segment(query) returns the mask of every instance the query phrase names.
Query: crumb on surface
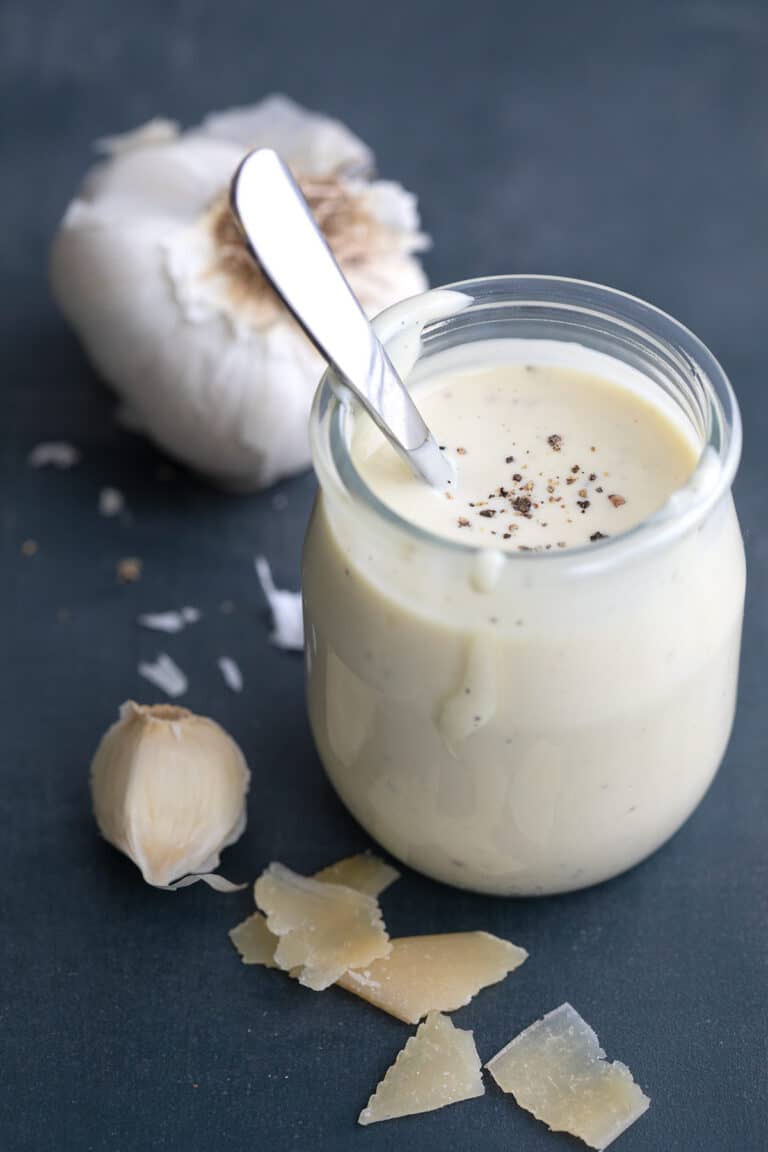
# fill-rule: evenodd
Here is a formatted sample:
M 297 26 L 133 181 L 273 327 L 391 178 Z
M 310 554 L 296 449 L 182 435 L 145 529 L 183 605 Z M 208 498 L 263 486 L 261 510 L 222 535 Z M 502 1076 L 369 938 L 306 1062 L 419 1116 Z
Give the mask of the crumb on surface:
M 126 557 L 121 559 L 117 562 L 116 569 L 117 580 L 121 583 L 133 583 L 137 582 L 141 579 L 142 571 L 142 562 L 140 558 L 136 557 Z

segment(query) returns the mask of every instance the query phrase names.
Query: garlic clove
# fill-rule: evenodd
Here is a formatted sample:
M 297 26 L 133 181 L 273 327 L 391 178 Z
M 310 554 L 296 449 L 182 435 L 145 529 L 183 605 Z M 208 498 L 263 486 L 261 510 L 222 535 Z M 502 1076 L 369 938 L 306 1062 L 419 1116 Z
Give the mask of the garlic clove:
M 250 775 L 239 745 L 216 723 L 180 707 L 167 705 L 142 706 L 130 701 L 121 706 L 119 719 L 101 739 L 91 767 L 91 786 L 95 817 L 103 837 L 136 862 L 146 882 L 156 887 L 168 887 L 183 878 L 209 873 L 218 866 L 221 850 L 239 838 L 246 825 L 246 798 Z

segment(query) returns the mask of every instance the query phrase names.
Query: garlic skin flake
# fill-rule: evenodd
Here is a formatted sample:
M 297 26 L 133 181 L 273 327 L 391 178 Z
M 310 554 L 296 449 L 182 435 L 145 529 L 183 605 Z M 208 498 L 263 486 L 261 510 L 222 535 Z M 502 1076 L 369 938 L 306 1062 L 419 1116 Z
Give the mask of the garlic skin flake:
M 29 453 L 28 460 L 30 467 L 37 469 L 51 466 L 61 470 L 72 468 L 80 462 L 81 456 L 80 451 L 73 445 L 68 442 L 60 442 L 42 442 L 36 445 Z
M 125 500 L 124 495 L 120 490 L 113 487 L 104 487 L 99 491 L 98 504 L 98 508 L 99 514 L 106 518 L 112 518 L 121 515 L 125 508 Z
M 109 729 L 100 742 L 91 767 L 91 787 L 95 818 L 103 837 L 134 861 L 148 884 L 164 888 L 185 886 L 195 879 L 203 879 L 219 890 L 232 890 L 235 886 L 217 876 L 208 875 L 218 866 L 221 850 L 238 839 L 246 826 L 246 797 L 251 776 L 239 746 L 216 722 L 177 706 L 165 705 L 143 706 L 130 701 L 121 706 L 119 720 Z
M 154 662 L 139 662 L 138 671 L 142 677 L 172 698 L 176 698 L 185 694 L 188 688 L 188 680 L 186 675 L 167 653 L 159 653 Z
M 429 244 L 420 231 L 415 198 L 394 182 L 372 180 L 373 155 L 343 124 L 309 111 L 282 96 L 270 96 L 256 105 L 209 116 L 202 124 L 182 134 L 173 122 L 156 120 L 134 132 L 100 142 L 107 159 L 87 174 L 78 197 L 70 204 L 52 245 L 51 276 L 55 298 L 98 370 L 119 395 L 132 422 L 172 455 L 233 489 L 257 489 L 309 466 L 308 413 L 324 365 L 321 359 L 269 287 L 245 248 L 228 207 L 228 184 L 245 152 L 256 145 L 277 148 L 294 172 L 334 252 L 369 316 L 428 287 L 416 253 Z
M 264 556 L 260 555 L 255 558 L 255 567 L 258 578 L 272 615 L 273 629 L 269 639 L 276 647 L 291 651 L 302 651 L 304 647 L 303 608 L 302 594 L 276 588 L 268 561 Z

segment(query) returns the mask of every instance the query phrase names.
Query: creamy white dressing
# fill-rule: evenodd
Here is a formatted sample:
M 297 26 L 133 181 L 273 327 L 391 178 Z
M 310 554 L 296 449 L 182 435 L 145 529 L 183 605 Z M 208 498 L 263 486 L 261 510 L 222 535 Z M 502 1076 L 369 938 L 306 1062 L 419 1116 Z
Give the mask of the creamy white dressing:
M 547 550 L 580 546 L 620 534 L 654 514 L 694 473 L 698 453 L 689 435 L 648 397 L 600 377 L 553 365 L 506 363 L 456 371 L 435 378 L 415 391 L 422 413 L 455 469 L 455 479 L 447 492 L 437 493 L 418 479 L 391 447 L 366 430 L 358 434 L 353 450 L 361 477 L 378 497 L 401 516 L 438 535 L 477 547 L 514 551 Z
M 557 342 L 493 341 L 464 345 L 415 364 L 413 339 L 404 342 L 412 370 L 409 385 L 436 435 L 458 467 L 453 501 L 420 485 L 368 421 L 356 417 L 350 439 L 352 459 L 366 485 L 399 516 L 433 535 L 421 536 L 330 489 L 319 497 L 305 547 L 304 600 L 313 657 L 308 668 L 309 713 L 318 748 L 332 782 L 356 818 L 395 855 L 440 880 L 489 892 L 530 894 L 577 888 L 620 872 L 658 847 L 686 819 L 705 791 L 722 757 L 733 718 L 744 587 L 743 550 L 731 496 L 727 493 L 701 522 L 651 548 L 637 545 L 627 531 L 641 522 L 685 513 L 720 466 L 711 453 L 700 454 L 699 437 L 676 403 L 636 370 L 600 353 Z M 449 548 L 448 541 L 474 545 L 478 550 Z

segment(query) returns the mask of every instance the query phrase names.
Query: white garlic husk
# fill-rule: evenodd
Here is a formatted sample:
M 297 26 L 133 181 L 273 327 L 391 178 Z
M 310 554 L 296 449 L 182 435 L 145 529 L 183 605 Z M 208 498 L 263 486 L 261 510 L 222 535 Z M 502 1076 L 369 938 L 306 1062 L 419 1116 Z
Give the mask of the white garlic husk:
M 238 163 L 252 146 L 277 148 L 292 169 L 353 288 L 370 316 L 428 286 L 416 253 L 429 244 L 420 230 L 415 197 L 393 182 L 372 180 L 373 157 L 367 146 L 339 122 L 308 111 L 283 96 L 271 96 L 252 107 L 211 115 L 199 126 L 182 134 L 174 122 L 157 120 L 132 133 L 100 142 L 108 159 L 88 173 L 78 197 L 70 204 L 53 243 L 51 272 L 54 295 L 97 369 L 122 399 L 125 423 L 146 433 L 173 456 L 233 489 L 256 489 L 309 466 L 308 416 L 312 398 L 324 363 L 269 288 L 247 253 L 228 209 L 227 188 Z
M 239 746 L 216 722 L 174 705 L 141 706 L 130 700 L 121 706 L 118 720 L 103 736 L 91 766 L 91 788 L 95 816 L 102 836 L 137 864 L 146 882 L 157 887 L 180 887 L 201 878 L 220 891 L 238 887 L 212 873 L 219 866 L 220 852 L 240 837 L 246 825 L 246 797 L 251 776 Z

